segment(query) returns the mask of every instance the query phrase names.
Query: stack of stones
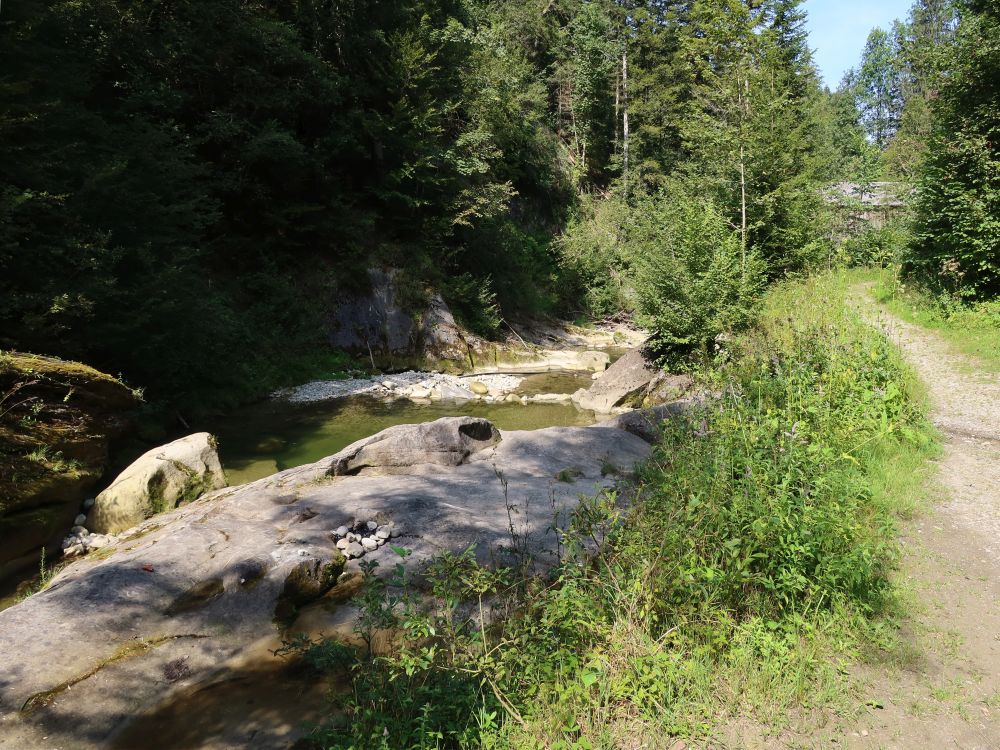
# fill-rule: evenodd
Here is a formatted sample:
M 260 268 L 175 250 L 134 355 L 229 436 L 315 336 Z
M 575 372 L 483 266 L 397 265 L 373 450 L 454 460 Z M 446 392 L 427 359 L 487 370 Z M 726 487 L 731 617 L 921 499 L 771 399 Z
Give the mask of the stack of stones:
M 84 525 L 86 523 L 87 517 L 85 513 L 80 513 L 76 518 L 68 536 L 63 539 L 61 546 L 65 557 L 72 557 L 84 554 L 91 551 L 106 547 L 116 541 L 116 537 L 108 535 L 90 533 Z M 88 510 L 93 504 L 93 499 L 88 499 L 84 504 L 84 509 Z
M 398 535 L 393 523 L 381 525 L 374 520 L 355 522 L 351 527 L 342 526 L 330 533 L 332 537 L 337 540 L 336 545 L 349 560 L 362 557 L 368 552 L 372 552 L 387 543 L 389 539 Z

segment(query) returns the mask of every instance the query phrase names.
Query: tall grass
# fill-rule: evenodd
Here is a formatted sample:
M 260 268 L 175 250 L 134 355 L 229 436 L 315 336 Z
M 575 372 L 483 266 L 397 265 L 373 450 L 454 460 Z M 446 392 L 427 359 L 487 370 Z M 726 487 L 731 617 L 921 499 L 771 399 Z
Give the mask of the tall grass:
M 931 445 L 915 384 L 890 343 L 847 309 L 844 277 L 826 276 L 779 287 L 769 294 L 759 326 L 741 338 L 728 359 L 703 376 L 718 396 L 669 425 L 653 456 L 634 479 L 628 508 L 613 493 L 584 502 L 564 540 L 568 553 L 549 579 L 529 578 L 515 570 L 487 572 L 468 555 L 440 559 L 426 575 L 432 589 L 423 599 L 394 598 L 373 574 L 367 580 L 369 608 L 379 613 L 390 607 L 401 650 L 376 658 L 333 644 L 301 644 L 308 658 L 349 672 L 353 689 L 341 702 L 343 724 L 316 732 L 323 748 L 616 748 L 664 745 L 667 737 L 709 735 L 734 717 L 779 727 L 793 708 L 830 704 L 843 684 L 835 662 L 878 633 L 894 599 L 889 577 L 897 557 L 895 519 L 915 505 L 920 473 L 899 474 L 892 466 L 922 467 Z M 488 603 L 496 614 L 491 623 L 481 614 Z M 597 555 L 586 540 L 601 541 Z

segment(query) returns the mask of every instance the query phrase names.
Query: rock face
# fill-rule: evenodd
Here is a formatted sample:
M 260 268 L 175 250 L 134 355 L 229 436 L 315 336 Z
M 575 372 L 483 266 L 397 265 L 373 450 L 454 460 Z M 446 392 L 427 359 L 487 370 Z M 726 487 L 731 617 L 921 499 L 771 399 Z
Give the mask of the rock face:
M 422 305 L 416 307 L 404 303 L 400 288 L 398 270 L 368 269 L 369 292 L 341 300 L 331 318 L 329 339 L 332 346 L 363 355 L 377 355 L 381 358 L 426 358 L 436 361 L 451 361 L 468 365 L 470 340 L 477 342 L 459 327 L 447 305 L 439 294 L 431 293 Z
M 692 381 L 687 375 L 668 375 L 649 362 L 640 348 L 626 353 L 597 379 L 589 389 L 577 391 L 573 396 L 573 401 L 581 408 L 588 409 L 601 413 L 608 413 L 619 407 L 639 407 L 676 399 L 683 395 L 690 388 Z
M 494 446 L 500 441 L 500 433 L 489 420 L 471 417 L 441 418 L 425 424 L 395 426 L 373 436 L 354 443 L 332 457 L 329 474 L 333 476 L 400 473 L 419 465 L 459 466 L 472 454 Z
M 43 545 L 50 560 L 57 558 L 61 536 L 73 525 L 82 501 L 104 473 L 111 443 L 128 429 L 131 412 L 140 403 L 137 395 L 117 379 L 79 363 L 26 354 L 0 352 L 0 541 L 0 586 L 27 571 L 37 570 Z
M 390 430 L 344 453 L 240 487 L 219 490 L 141 524 L 97 555 L 76 560 L 62 570 L 45 590 L 0 613 L 0 651 L 5 657 L 0 685 L 0 742 L 12 748 L 59 747 L 68 750 L 96 747 L 137 747 L 135 743 L 114 744 L 137 715 L 159 715 L 190 695 L 210 696 L 208 686 L 232 684 L 242 674 L 236 665 L 256 652 L 275 663 L 270 652 L 280 646 L 280 632 L 349 636 L 358 611 L 351 605 L 326 606 L 349 597 L 363 564 L 379 563 L 378 572 L 389 575 L 399 559 L 393 546 L 410 550 L 405 566 L 416 573 L 427 560 L 447 550 L 458 553 L 473 545 L 483 563 L 510 548 L 511 523 L 540 567 L 558 562 L 558 541 L 550 527 L 565 524 L 580 495 L 614 483 L 601 472 L 608 462 L 625 471 L 647 456 L 651 447 L 638 437 L 610 426 L 559 428 L 502 434 L 484 420 L 453 419 L 427 425 Z M 337 467 L 370 466 L 375 457 L 390 459 L 395 470 L 405 470 L 393 451 L 407 450 L 410 461 L 429 460 L 395 476 L 342 476 Z M 291 727 L 269 719 L 253 737 L 253 748 L 286 748 L 295 740 Z M 244 733 L 226 744 L 193 737 L 188 747 L 246 747 L 246 722 L 237 725 Z M 347 561 L 337 547 L 338 540 L 359 546 L 363 559 Z M 184 664 L 183 681 L 164 681 L 165 665 Z M 192 726 L 215 727 L 215 716 L 206 715 L 203 725 L 185 713 Z M 375 538 L 374 549 L 349 538 Z
M 152 515 L 172 509 L 184 502 L 192 501 L 207 491 L 224 487 L 226 482 L 217 452 L 216 440 L 208 433 L 195 433 L 145 453 L 122 472 L 109 487 L 98 495 L 88 517 L 87 529 L 102 534 L 114 534 L 134 526 Z

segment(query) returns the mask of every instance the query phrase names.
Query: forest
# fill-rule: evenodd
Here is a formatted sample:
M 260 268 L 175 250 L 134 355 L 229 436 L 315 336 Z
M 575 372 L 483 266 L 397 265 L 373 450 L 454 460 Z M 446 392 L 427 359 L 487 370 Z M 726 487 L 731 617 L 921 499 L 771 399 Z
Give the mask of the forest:
M 605 750 L 764 747 L 988 747 L 1000 738 L 999 561 L 1000 289 L 1000 0 L 915 0 L 906 17 L 870 32 L 859 60 L 834 89 L 823 84 L 800 0 L 12 0 L 0 7 L 0 647 L 10 664 L 0 683 L 0 742 L 19 747 L 279 747 L 294 750 Z M 441 298 L 466 333 L 499 342 L 534 323 L 597 336 L 559 351 L 591 362 L 573 372 L 477 370 L 401 372 L 331 345 L 331 318 L 344 301 L 372 291 L 372 268 L 397 280 L 400 300 L 415 310 Z M 295 402 L 286 389 L 321 377 L 356 390 Z M 239 456 L 201 426 L 221 414 L 252 447 Z M 579 405 L 626 369 L 643 377 L 597 409 Z M 533 376 L 564 390 L 521 387 Z M 639 338 L 619 347 L 622 327 Z
M 988 139 L 996 120 L 995 61 L 973 52 L 997 22 L 991 2 L 963 3 L 961 28 L 951 4 L 936 0 L 917 3 L 907 23 L 871 35 L 862 62 L 835 92 L 822 87 L 810 53 L 800 1 L 551 0 L 544 8 L 511 0 L 247 2 L 243 0 L 46 2 L 27 0 L 6 6 L 0 19 L 0 140 L 0 347 L 79 359 L 121 376 L 156 402 L 224 408 L 259 396 L 325 356 L 324 319 L 339 298 L 366 284 L 366 267 L 402 268 L 416 291 L 439 289 L 466 325 L 484 335 L 497 332 L 504 317 L 635 315 L 655 329 L 658 353 L 671 362 L 701 348 L 723 329 L 747 323 L 759 291 L 772 280 L 828 263 L 844 248 L 822 188 L 840 181 L 902 180 L 919 186 L 914 237 L 903 268 L 931 285 L 972 298 L 997 291 L 995 146 Z

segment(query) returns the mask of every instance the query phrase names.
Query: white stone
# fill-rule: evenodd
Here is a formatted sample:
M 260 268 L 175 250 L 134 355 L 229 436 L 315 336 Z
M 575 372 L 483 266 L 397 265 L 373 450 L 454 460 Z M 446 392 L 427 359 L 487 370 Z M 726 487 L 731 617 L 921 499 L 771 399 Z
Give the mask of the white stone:
M 85 539 L 85 544 L 88 549 L 100 549 L 109 546 L 113 541 L 111 536 L 100 534 L 93 534 Z
M 366 551 L 372 551 L 378 548 L 378 544 L 374 537 L 365 537 L 361 543 Z

